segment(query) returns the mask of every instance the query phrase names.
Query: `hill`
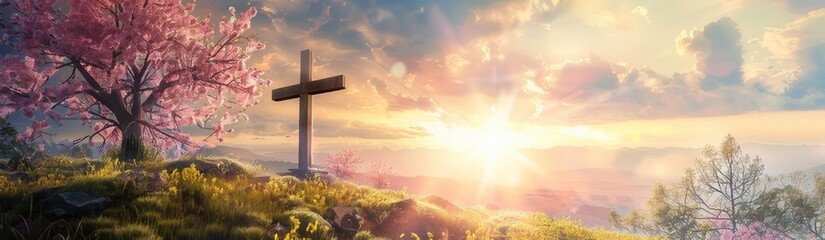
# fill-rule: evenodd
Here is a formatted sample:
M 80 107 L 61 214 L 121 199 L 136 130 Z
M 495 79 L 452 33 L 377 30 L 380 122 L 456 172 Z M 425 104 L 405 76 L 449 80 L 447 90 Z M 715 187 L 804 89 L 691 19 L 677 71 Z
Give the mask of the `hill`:
M 278 161 L 273 158 L 258 154 L 243 148 L 224 146 L 218 146 L 211 148 L 202 148 L 190 155 L 196 156 L 215 157 L 228 157 L 236 159 L 248 165 L 255 165 L 263 167 L 264 173 L 271 175 L 275 175 L 279 173 L 285 172 L 289 169 L 297 168 L 297 163 L 294 162 Z
M 808 175 L 812 175 L 816 173 L 825 174 L 825 164 L 810 168 L 803 171 L 804 172 Z
M 59 157 L 43 160 L 33 172 L 3 172 L 0 176 L 0 239 L 62 239 L 67 238 L 92 239 L 279 239 L 450 239 L 640 239 L 640 237 L 584 227 L 573 221 L 552 218 L 540 213 L 502 211 L 494 208 L 457 205 L 436 195 L 418 196 L 399 191 L 379 189 L 324 178 L 301 181 L 293 177 L 255 177 L 241 164 L 225 158 L 188 158 L 184 162 L 152 163 L 131 165 L 115 162 L 84 162 L 78 159 Z

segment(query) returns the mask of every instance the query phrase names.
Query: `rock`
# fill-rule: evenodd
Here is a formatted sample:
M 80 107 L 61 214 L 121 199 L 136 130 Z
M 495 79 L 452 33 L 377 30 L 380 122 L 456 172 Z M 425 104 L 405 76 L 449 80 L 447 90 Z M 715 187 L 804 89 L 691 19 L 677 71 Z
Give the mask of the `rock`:
M 25 170 L 27 165 L 30 165 L 28 159 L 26 159 L 20 156 L 13 156 L 13 157 L 9 159 L 6 169 L 10 171 Z
M 310 211 L 306 209 L 296 209 L 285 212 L 286 216 L 293 216 L 298 219 L 301 223 L 301 229 L 304 229 L 308 224 L 317 222 L 318 226 L 325 226 L 331 228 L 331 224 L 325 219 L 320 215 L 314 212 Z M 288 217 L 287 217 L 278 222 L 286 224 L 290 224 Z
M 434 195 L 428 195 L 428 196 L 421 198 L 420 201 L 428 203 L 440 208 L 449 212 L 457 212 L 461 211 L 461 208 L 442 197 Z
M 183 160 L 170 162 L 166 164 L 165 168 L 169 173 L 176 169 L 180 171 L 194 164 L 197 169 L 203 174 L 224 179 L 237 179 L 243 177 L 248 177 L 247 171 L 239 164 L 230 160 L 220 159 L 215 160 L 211 159 L 206 160 Z
M 31 176 L 28 173 L 24 172 L 15 172 L 7 176 L 7 179 L 10 181 L 16 181 L 31 182 L 32 180 Z
M 415 233 L 420 236 L 426 236 L 429 231 L 437 236 L 441 236 L 445 239 L 450 239 L 450 232 L 458 232 L 460 233 L 464 231 L 457 228 L 457 226 L 452 226 L 455 221 L 447 212 L 441 209 L 434 207 L 430 204 L 421 204 L 413 199 L 406 199 L 394 204 L 393 210 L 377 227 L 374 232 L 377 236 L 390 237 L 396 237 L 402 234 L 406 234 Z M 456 228 L 452 231 L 451 228 Z
M 55 217 L 63 219 L 81 216 L 87 216 L 102 213 L 111 203 L 111 199 L 107 197 L 93 195 L 83 192 L 64 192 L 62 193 L 58 193 L 42 202 L 42 206 L 45 212 Z
M 363 220 L 359 214 L 359 209 L 354 207 L 349 207 L 340 206 L 331 208 L 327 214 L 328 219 L 337 232 L 342 232 L 350 237 L 360 230 Z
M 272 236 L 276 235 L 283 236 L 289 232 L 290 230 L 280 223 L 275 222 L 277 223 L 273 223 L 268 226 L 267 234 L 268 236 Z
M 121 175 L 118 176 L 121 182 L 129 182 L 134 183 L 140 187 L 145 187 L 145 191 L 152 192 L 160 191 L 164 189 L 163 182 L 158 172 L 151 171 L 141 168 L 137 168 L 124 171 Z

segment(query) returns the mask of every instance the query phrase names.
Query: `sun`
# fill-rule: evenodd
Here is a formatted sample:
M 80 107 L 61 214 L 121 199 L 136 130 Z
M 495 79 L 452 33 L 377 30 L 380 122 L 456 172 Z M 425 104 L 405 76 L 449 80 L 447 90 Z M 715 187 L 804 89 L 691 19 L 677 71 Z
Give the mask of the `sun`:
M 474 142 L 471 151 L 483 158 L 490 164 L 494 164 L 509 154 L 515 152 L 514 145 L 516 141 L 514 134 L 504 123 L 490 122 L 483 127 L 477 130 L 472 139 L 467 139 L 471 142 Z
M 475 125 L 461 125 L 438 129 L 440 133 L 439 144 L 453 150 L 466 153 L 469 159 L 476 161 L 481 160 L 491 163 L 495 163 L 507 157 L 507 155 L 513 153 L 518 146 L 519 140 L 516 136 L 517 134 L 511 130 L 506 121 L 502 121 L 498 119 L 492 118 L 483 124 Z

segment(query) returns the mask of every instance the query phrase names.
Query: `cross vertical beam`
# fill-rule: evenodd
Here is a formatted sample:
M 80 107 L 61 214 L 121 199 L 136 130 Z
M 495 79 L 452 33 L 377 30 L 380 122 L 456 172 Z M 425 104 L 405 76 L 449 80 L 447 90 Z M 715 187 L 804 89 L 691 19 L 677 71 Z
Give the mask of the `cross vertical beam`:
M 312 70 L 313 62 L 311 50 L 302 50 L 300 59 L 301 63 L 300 70 L 300 83 L 301 87 L 300 102 L 299 133 L 299 170 L 308 170 L 312 165 L 311 145 L 312 127 L 312 96 L 308 93 L 307 88 L 312 78 Z

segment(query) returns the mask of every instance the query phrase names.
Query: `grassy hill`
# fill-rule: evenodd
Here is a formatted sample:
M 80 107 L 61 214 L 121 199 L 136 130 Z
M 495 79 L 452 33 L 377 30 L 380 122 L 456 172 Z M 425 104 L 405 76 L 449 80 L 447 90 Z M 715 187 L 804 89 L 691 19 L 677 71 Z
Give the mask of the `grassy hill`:
M 273 158 L 251 152 L 252 151 L 242 148 L 224 146 L 217 146 L 212 148 L 202 148 L 192 154 L 193 156 L 212 157 L 229 157 L 237 160 L 245 164 L 252 165 L 258 165 L 264 168 L 263 171 L 268 174 L 273 174 L 286 172 L 290 169 L 298 168 L 297 162 L 278 161 Z
M 62 157 L 53 157 L 43 161 L 31 172 L 0 172 L 0 239 L 327 239 L 624 239 L 642 239 L 638 237 L 599 229 L 585 228 L 575 221 L 550 218 L 543 214 L 493 210 L 482 207 L 459 207 L 437 196 L 416 196 L 400 191 L 383 190 L 330 179 L 299 180 L 293 177 L 256 178 L 243 164 L 224 158 L 187 159 L 182 162 L 143 164 L 126 164 L 113 161 L 98 162 Z M 357 229 L 348 229 L 335 212 L 348 209 L 361 220 Z M 69 199 L 70 206 L 58 200 L 61 196 Z

